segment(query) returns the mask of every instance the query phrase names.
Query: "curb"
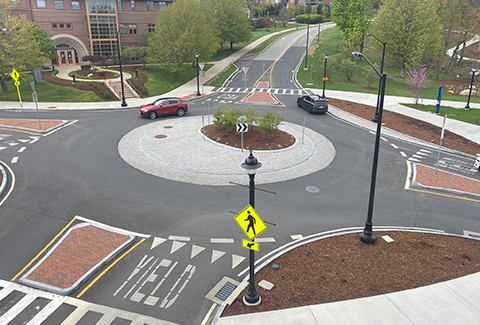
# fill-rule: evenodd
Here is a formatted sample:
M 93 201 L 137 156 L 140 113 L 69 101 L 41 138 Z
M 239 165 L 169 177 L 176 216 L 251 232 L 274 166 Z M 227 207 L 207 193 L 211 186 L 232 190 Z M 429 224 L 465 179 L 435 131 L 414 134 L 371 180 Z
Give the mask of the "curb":
M 2 195 L 5 190 L 8 180 L 8 178 L 5 170 L 2 165 L 4 163 L 0 161 L 0 172 L 1 172 L 3 177 L 2 182 L 0 185 L 0 196 Z
M 359 233 L 363 231 L 364 227 L 350 227 L 348 228 L 344 228 L 317 233 L 288 243 L 274 250 L 260 258 L 255 263 L 256 266 L 254 272 L 255 274 L 266 266 L 271 262 L 286 253 L 294 249 L 309 243 L 319 240 L 341 235 L 355 233 Z M 441 230 L 413 227 L 383 226 L 373 227 L 373 231 L 405 231 L 412 232 L 427 233 L 473 239 L 480 241 L 480 238 L 477 238 L 469 236 L 446 233 Z M 210 325 L 216 325 L 226 306 L 224 301 L 219 307 Z M 238 274 L 239 277 L 248 272 L 250 268 L 247 268 Z M 245 282 L 249 280 L 249 275 L 246 275 L 241 282 Z

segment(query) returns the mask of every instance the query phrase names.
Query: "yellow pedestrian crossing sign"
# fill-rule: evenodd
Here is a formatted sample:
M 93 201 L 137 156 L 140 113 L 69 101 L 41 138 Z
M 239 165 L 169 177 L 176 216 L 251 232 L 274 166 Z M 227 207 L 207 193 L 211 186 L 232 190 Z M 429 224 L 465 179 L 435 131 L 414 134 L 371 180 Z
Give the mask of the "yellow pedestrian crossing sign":
M 246 240 L 247 239 L 242 239 L 242 246 L 248 249 L 252 250 L 259 251 L 259 244 L 255 242 Z
M 265 231 L 267 228 L 263 221 L 258 215 L 252 206 L 250 204 L 234 217 L 234 219 L 240 227 L 243 230 L 250 240 L 254 239 L 256 237 Z
M 11 74 L 11 77 L 16 81 L 18 81 L 19 75 L 19 74 L 14 68 Z
M 323 81 L 327 81 L 328 79 L 328 77 L 324 77 L 323 80 Z

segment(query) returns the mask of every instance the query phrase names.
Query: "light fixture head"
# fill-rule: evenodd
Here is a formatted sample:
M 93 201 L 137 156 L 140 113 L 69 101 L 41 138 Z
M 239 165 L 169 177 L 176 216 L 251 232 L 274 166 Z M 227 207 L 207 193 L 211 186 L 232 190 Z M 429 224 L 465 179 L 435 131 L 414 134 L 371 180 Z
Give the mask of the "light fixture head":
M 472 72 L 475 73 L 477 71 L 477 67 L 475 64 L 472 68 Z
M 250 174 L 255 174 L 255 170 L 263 166 L 262 165 L 262 164 L 258 162 L 258 159 L 253 156 L 253 152 L 251 149 L 249 155 L 245 160 L 245 162 L 241 164 L 241 167 L 245 169 L 247 169 L 247 173 Z
M 329 55 L 328 55 L 327 51 L 324 56 L 325 58 L 326 59 L 327 59 Z
M 198 58 L 199 56 L 199 54 L 197 50 L 195 53 L 195 57 Z

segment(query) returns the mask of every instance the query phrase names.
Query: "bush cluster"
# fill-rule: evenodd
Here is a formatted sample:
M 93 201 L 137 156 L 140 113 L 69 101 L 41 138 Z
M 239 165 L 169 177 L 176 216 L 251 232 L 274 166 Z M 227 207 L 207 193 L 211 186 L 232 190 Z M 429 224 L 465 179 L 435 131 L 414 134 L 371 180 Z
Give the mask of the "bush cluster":
M 226 108 L 225 109 L 220 105 L 215 111 L 213 115 L 214 119 L 214 124 L 224 126 L 227 133 L 235 128 L 237 123 L 246 123 L 250 126 L 259 126 L 263 132 L 278 129 L 279 125 L 285 120 L 285 116 L 284 116 L 278 112 L 275 113 L 268 111 L 261 117 L 258 112 L 250 106 L 244 111 L 236 107 Z
M 84 64 L 82 65 L 81 66 L 81 70 L 89 70 L 91 69 L 91 65 L 89 64 Z
M 89 82 L 89 85 L 94 87 L 95 88 L 106 98 L 111 98 L 112 96 L 111 92 L 101 83 L 93 82 Z
M 305 23 L 305 24 L 309 22 L 311 24 L 314 23 L 320 23 L 321 21 L 321 16 L 318 14 L 309 14 L 311 15 L 305 14 L 301 14 L 303 15 L 297 15 L 295 18 L 295 19 L 297 23 Z M 310 17 L 310 21 L 309 21 L 309 17 Z
M 127 81 L 132 84 L 133 87 L 137 89 L 144 95 L 148 95 L 149 93 L 148 89 L 145 86 L 141 85 L 138 79 L 139 78 L 132 78 Z

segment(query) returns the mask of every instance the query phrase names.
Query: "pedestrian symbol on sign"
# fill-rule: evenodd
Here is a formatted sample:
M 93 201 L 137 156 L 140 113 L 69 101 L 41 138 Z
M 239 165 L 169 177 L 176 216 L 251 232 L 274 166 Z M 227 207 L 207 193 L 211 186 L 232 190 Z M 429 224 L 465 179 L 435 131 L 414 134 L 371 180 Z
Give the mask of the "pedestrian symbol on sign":
M 265 231 L 267 227 L 251 205 L 249 205 L 233 218 L 242 229 L 251 241 L 253 239 Z

